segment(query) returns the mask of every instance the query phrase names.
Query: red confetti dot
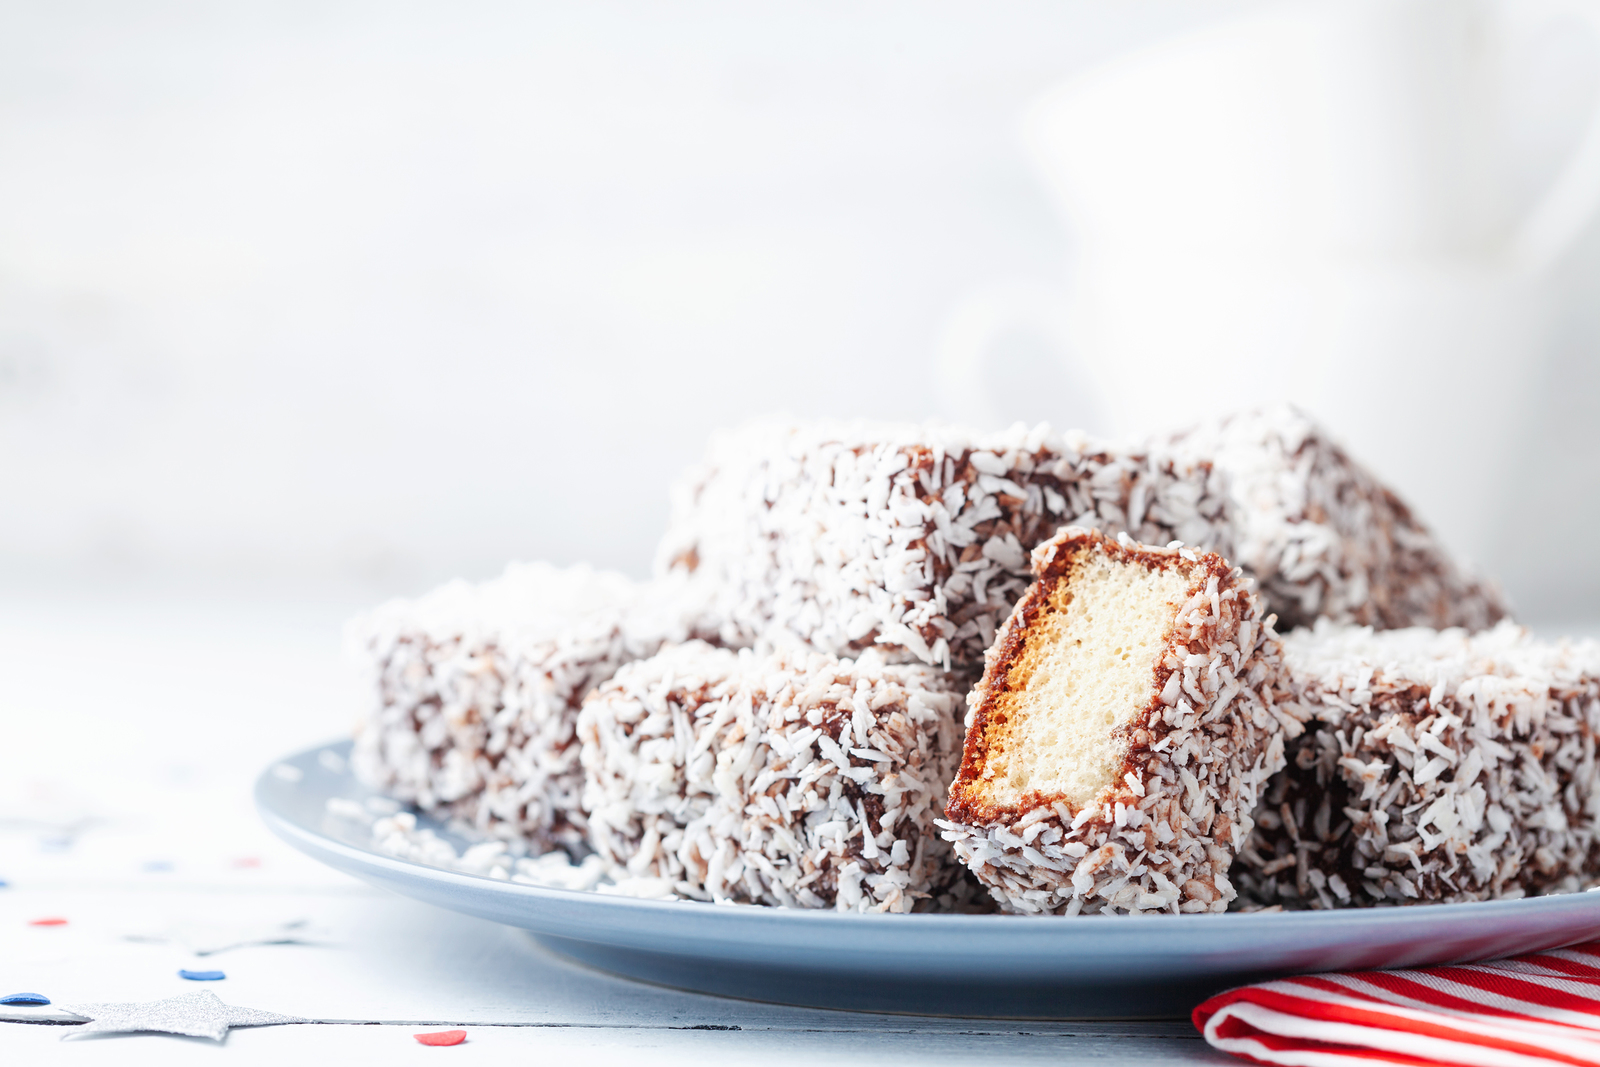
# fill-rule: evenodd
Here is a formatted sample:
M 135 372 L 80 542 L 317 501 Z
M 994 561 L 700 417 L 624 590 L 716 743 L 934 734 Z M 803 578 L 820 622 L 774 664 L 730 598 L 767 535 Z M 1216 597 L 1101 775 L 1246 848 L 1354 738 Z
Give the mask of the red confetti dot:
M 50 927 L 67 925 L 68 919 L 57 917 L 47 917 L 31 920 L 27 923 L 32 926 Z
M 431 1046 L 451 1046 L 460 1044 L 466 1040 L 467 1034 L 466 1030 L 449 1030 L 438 1032 L 415 1034 L 415 1039 L 421 1044 Z
M 261 860 L 256 857 L 244 857 L 234 860 L 234 866 L 238 868 L 257 868 L 261 866 Z

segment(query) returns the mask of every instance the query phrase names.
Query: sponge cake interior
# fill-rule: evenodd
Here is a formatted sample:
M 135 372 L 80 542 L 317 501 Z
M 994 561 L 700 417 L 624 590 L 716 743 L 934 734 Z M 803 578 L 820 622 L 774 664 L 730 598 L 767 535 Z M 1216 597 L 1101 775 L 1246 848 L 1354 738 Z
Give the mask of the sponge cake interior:
M 1022 608 L 1031 615 L 997 651 L 1002 684 L 994 687 L 969 736 L 967 759 L 952 799 L 990 815 L 1025 810 L 1041 803 L 1064 802 L 1073 812 L 1095 803 L 1122 778 L 1129 747 L 1129 729 L 1159 697 L 1158 672 L 1178 612 L 1205 579 L 1208 570 L 1176 555 L 1130 551 L 1106 542 L 1085 540 L 1059 553 Z

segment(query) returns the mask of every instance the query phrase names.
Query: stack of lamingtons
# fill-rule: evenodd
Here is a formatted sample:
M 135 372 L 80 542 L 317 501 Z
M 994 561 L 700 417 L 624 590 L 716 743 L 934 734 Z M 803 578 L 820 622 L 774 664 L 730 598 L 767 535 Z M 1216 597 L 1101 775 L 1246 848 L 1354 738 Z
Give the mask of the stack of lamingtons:
M 928 426 L 761 424 L 722 436 L 677 487 L 655 579 L 641 583 L 582 567 L 514 566 L 500 579 L 385 605 L 352 629 L 373 681 L 374 703 L 358 734 L 353 765 L 367 784 L 530 851 L 593 855 L 620 881 L 648 880 L 686 898 L 865 912 L 972 908 L 975 886 L 1005 910 L 1036 913 L 1195 912 L 1278 905 L 1322 907 L 1490 897 L 1575 888 L 1590 863 L 1600 805 L 1593 736 L 1600 725 L 1600 646 L 1538 643 L 1507 621 L 1496 591 L 1463 573 L 1407 508 L 1296 411 L 1241 415 L 1135 449 L 1020 427 L 993 437 Z

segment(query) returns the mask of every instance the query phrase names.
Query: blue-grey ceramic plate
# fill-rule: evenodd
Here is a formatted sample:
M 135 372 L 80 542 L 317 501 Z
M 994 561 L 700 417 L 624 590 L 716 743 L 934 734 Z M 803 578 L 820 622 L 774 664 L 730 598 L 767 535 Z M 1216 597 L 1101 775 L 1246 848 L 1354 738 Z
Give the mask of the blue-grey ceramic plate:
M 644 981 L 741 998 L 862 1011 L 1016 1018 L 1180 1018 L 1210 993 L 1260 978 L 1312 971 L 1401 967 L 1472 961 L 1557 947 L 1600 938 L 1600 893 L 1480 903 L 1322 912 L 1133 917 L 1042 917 L 854 914 L 647 900 L 530 886 L 425 866 L 375 852 L 361 828 L 327 815 L 327 801 L 334 796 L 362 800 L 371 795 L 343 769 L 349 741 L 298 753 L 265 771 L 255 787 L 256 804 L 268 825 L 286 841 L 322 862 L 379 886 L 440 906 L 528 930 L 554 951 L 604 970 Z

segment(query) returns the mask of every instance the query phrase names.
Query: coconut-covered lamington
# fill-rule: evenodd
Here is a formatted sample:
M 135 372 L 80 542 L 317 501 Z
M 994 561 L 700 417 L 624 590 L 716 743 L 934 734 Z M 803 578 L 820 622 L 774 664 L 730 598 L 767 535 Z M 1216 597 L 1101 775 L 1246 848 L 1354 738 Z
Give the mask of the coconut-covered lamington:
M 1030 581 L 1028 552 L 1070 521 L 1131 532 L 1150 541 L 1213 541 L 1222 535 L 1223 487 L 1206 470 L 1174 468 L 1141 452 L 1111 450 L 1078 433 L 1056 436 L 1045 426 L 986 436 L 946 427 L 813 423 L 796 425 L 760 424 L 714 438 L 707 461 L 680 483 L 657 563 L 664 571 L 700 573 L 717 589 L 716 611 L 728 640 L 745 643 L 767 636 L 846 656 L 876 646 L 890 659 L 922 662 L 975 673 L 995 632 Z
M 351 624 L 346 639 L 367 673 L 372 705 L 357 731 L 351 766 L 364 783 L 428 811 L 455 817 L 499 838 L 524 841 L 536 851 L 582 843 L 584 823 L 581 807 L 582 775 L 573 731 L 582 697 L 625 663 L 654 654 L 666 641 L 681 641 L 700 633 L 699 602 L 691 583 L 675 580 L 639 585 L 622 576 L 581 566 L 565 568 L 538 563 L 512 565 L 503 576 L 482 584 L 455 581 L 415 600 L 393 600 Z
M 680 896 L 697 899 L 868 912 L 903 912 L 934 903 L 963 876 L 933 824 L 961 749 L 955 713 L 961 698 L 941 672 L 918 666 L 884 666 L 873 653 L 855 662 L 797 650 L 764 655 L 689 642 L 625 667 L 588 697 L 579 719 L 590 844 L 625 877 L 662 879 Z
M 1257 815 L 1257 827 L 1233 872 L 1246 895 L 1259 903 L 1311 908 L 1477 900 L 1574 889 L 1599 869 L 1596 828 L 1600 807 L 1595 738 L 1600 729 L 1600 643 L 1542 643 L 1508 622 L 1474 636 L 1459 630 L 1410 629 L 1386 632 L 1324 623 L 1283 637 L 1290 700 L 1284 706 L 1309 725 L 1289 746 L 1287 771 L 1268 787 Z
M 1413 626 L 1486 628 L 1508 614 L 1498 590 L 1459 568 L 1402 500 L 1349 457 L 1320 427 L 1292 407 L 1281 406 L 1210 422 L 1176 438 L 1171 448 L 1181 461 L 1213 467 L 1227 476 L 1227 537 L 1211 546 L 1258 578 L 1258 592 L 1285 630 L 1305 625 L 1320 617 L 1383 629 Z
M 1277 642 L 1242 574 L 1217 555 L 1174 546 L 1162 550 L 1071 527 L 1035 552 L 1036 581 L 1020 600 L 988 655 L 982 680 L 970 696 L 964 757 L 950 790 L 945 837 L 1003 908 L 1024 913 L 1224 912 L 1236 895 L 1226 872 L 1250 831 L 1259 789 L 1282 764 L 1285 717 L 1276 711 Z
M 951 428 L 870 424 L 761 424 L 715 438 L 706 461 L 677 486 L 671 522 L 657 559 L 660 570 L 700 573 L 717 589 L 715 610 L 729 644 L 775 635 L 839 656 L 877 645 L 888 657 L 976 672 L 997 628 L 1030 581 L 1028 553 L 1069 523 L 1157 545 L 1177 539 L 1241 562 L 1292 622 L 1322 615 L 1381 625 L 1485 625 L 1503 612 L 1494 594 L 1463 577 L 1434 539 L 1389 492 L 1331 445 L 1304 417 L 1286 409 L 1238 417 L 1150 448 L 1117 448 L 1076 433 L 1052 434 L 1046 426 L 983 436 Z

